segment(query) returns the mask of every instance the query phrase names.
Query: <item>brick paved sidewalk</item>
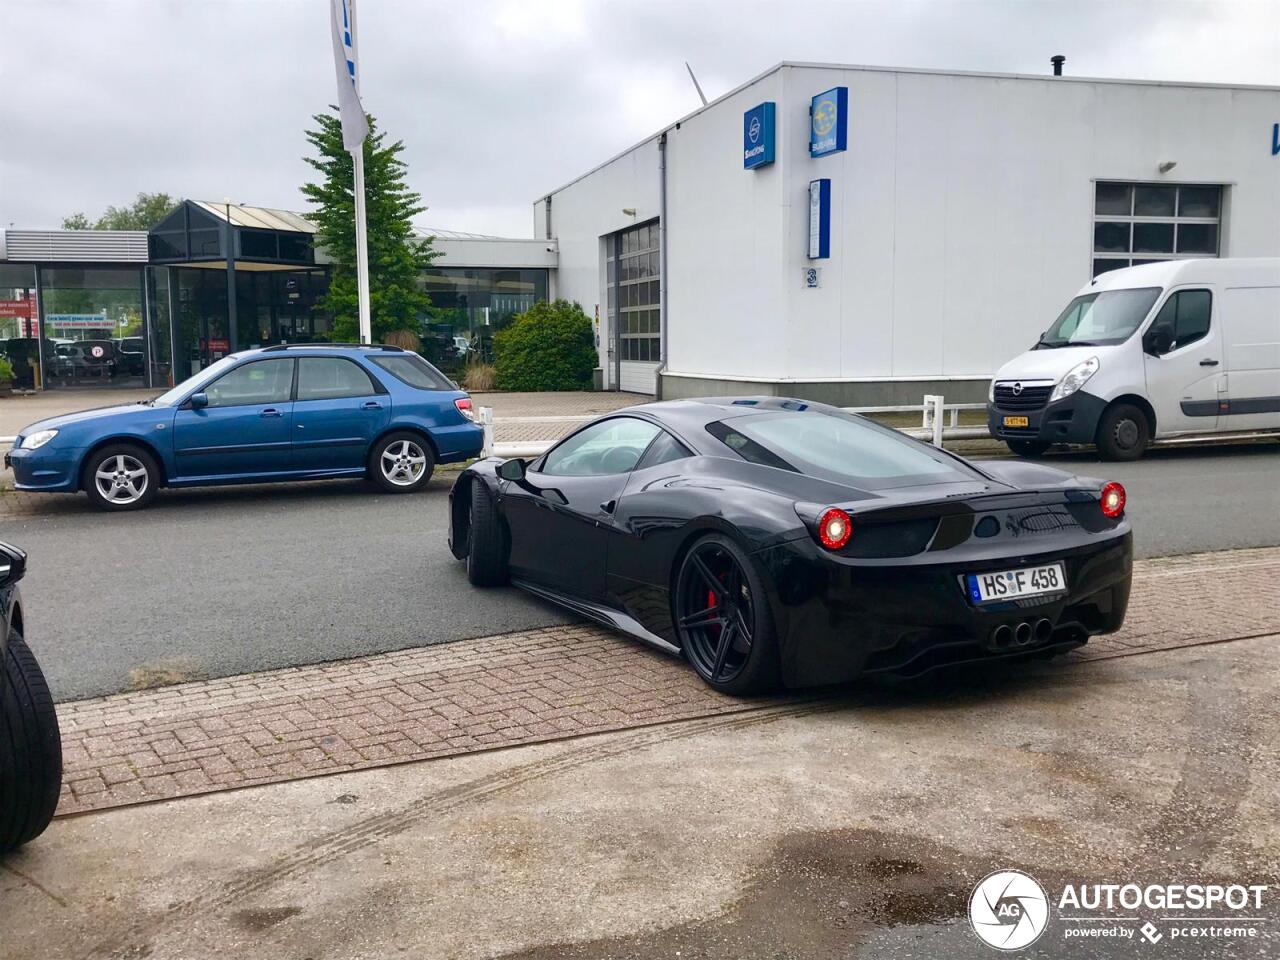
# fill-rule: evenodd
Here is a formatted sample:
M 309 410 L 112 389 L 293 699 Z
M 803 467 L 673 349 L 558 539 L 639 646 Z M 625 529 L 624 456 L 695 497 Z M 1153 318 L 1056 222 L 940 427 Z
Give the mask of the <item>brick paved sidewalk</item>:
M 503 635 L 350 660 L 188 684 L 59 705 L 66 761 L 59 815 L 266 783 L 756 708 L 761 701 L 740 701 L 710 692 L 685 663 L 595 626 L 580 625 Z M 1280 633 L 1280 547 L 1141 561 L 1135 564 L 1135 587 L 1126 627 L 1116 635 L 1096 639 L 1070 658 L 1089 660 L 1197 642 Z

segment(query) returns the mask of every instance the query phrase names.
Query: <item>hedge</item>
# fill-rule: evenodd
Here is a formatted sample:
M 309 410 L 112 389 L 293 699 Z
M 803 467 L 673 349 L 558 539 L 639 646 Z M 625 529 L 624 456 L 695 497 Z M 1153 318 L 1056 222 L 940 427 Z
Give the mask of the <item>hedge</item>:
M 553 302 L 540 302 L 516 317 L 509 327 L 497 333 L 493 338 L 497 388 L 501 390 L 526 391 L 577 390 L 591 388 L 593 371 L 598 363 L 592 324 L 580 305 L 560 299 Z

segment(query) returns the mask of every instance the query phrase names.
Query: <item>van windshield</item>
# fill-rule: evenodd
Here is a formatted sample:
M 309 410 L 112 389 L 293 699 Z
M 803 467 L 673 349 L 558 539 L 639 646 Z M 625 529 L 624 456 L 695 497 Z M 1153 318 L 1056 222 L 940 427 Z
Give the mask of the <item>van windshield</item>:
M 1035 348 L 1046 349 L 1068 346 L 1089 346 L 1119 344 L 1125 341 L 1135 332 L 1149 312 L 1160 292 L 1160 288 L 1136 288 L 1104 291 L 1079 296 L 1072 301 L 1043 335 Z

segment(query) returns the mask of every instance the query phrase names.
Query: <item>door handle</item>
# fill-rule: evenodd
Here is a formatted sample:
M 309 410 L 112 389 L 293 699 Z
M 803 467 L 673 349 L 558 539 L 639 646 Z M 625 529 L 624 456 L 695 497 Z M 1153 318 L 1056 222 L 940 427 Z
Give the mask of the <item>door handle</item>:
M 608 514 L 612 514 L 616 507 L 617 502 L 615 498 L 599 504 L 602 511 Z
M 1211 367 L 1219 365 L 1219 361 L 1211 359 L 1204 359 L 1199 362 L 1199 365 L 1203 367 Z
M 268 408 L 261 411 L 260 416 L 264 418 L 273 417 L 281 417 L 281 412 L 274 408 Z
M 376 401 L 368 401 L 363 403 L 361 409 L 366 410 L 377 410 L 382 409 L 382 405 Z

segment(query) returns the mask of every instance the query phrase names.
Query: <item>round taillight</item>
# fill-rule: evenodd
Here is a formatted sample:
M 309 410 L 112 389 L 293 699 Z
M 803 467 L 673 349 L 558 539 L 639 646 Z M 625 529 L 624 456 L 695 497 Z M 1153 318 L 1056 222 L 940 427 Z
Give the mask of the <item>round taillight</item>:
M 1100 500 L 1102 512 L 1107 517 L 1113 519 L 1120 517 L 1124 510 L 1126 502 L 1126 493 L 1124 488 L 1120 483 L 1112 481 L 1105 484 L 1101 489 Z
M 819 538 L 824 547 L 831 550 L 839 550 L 848 544 L 851 534 L 851 521 L 849 515 L 843 510 L 836 508 L 830 508 L 821 515 L 818 526 Z

